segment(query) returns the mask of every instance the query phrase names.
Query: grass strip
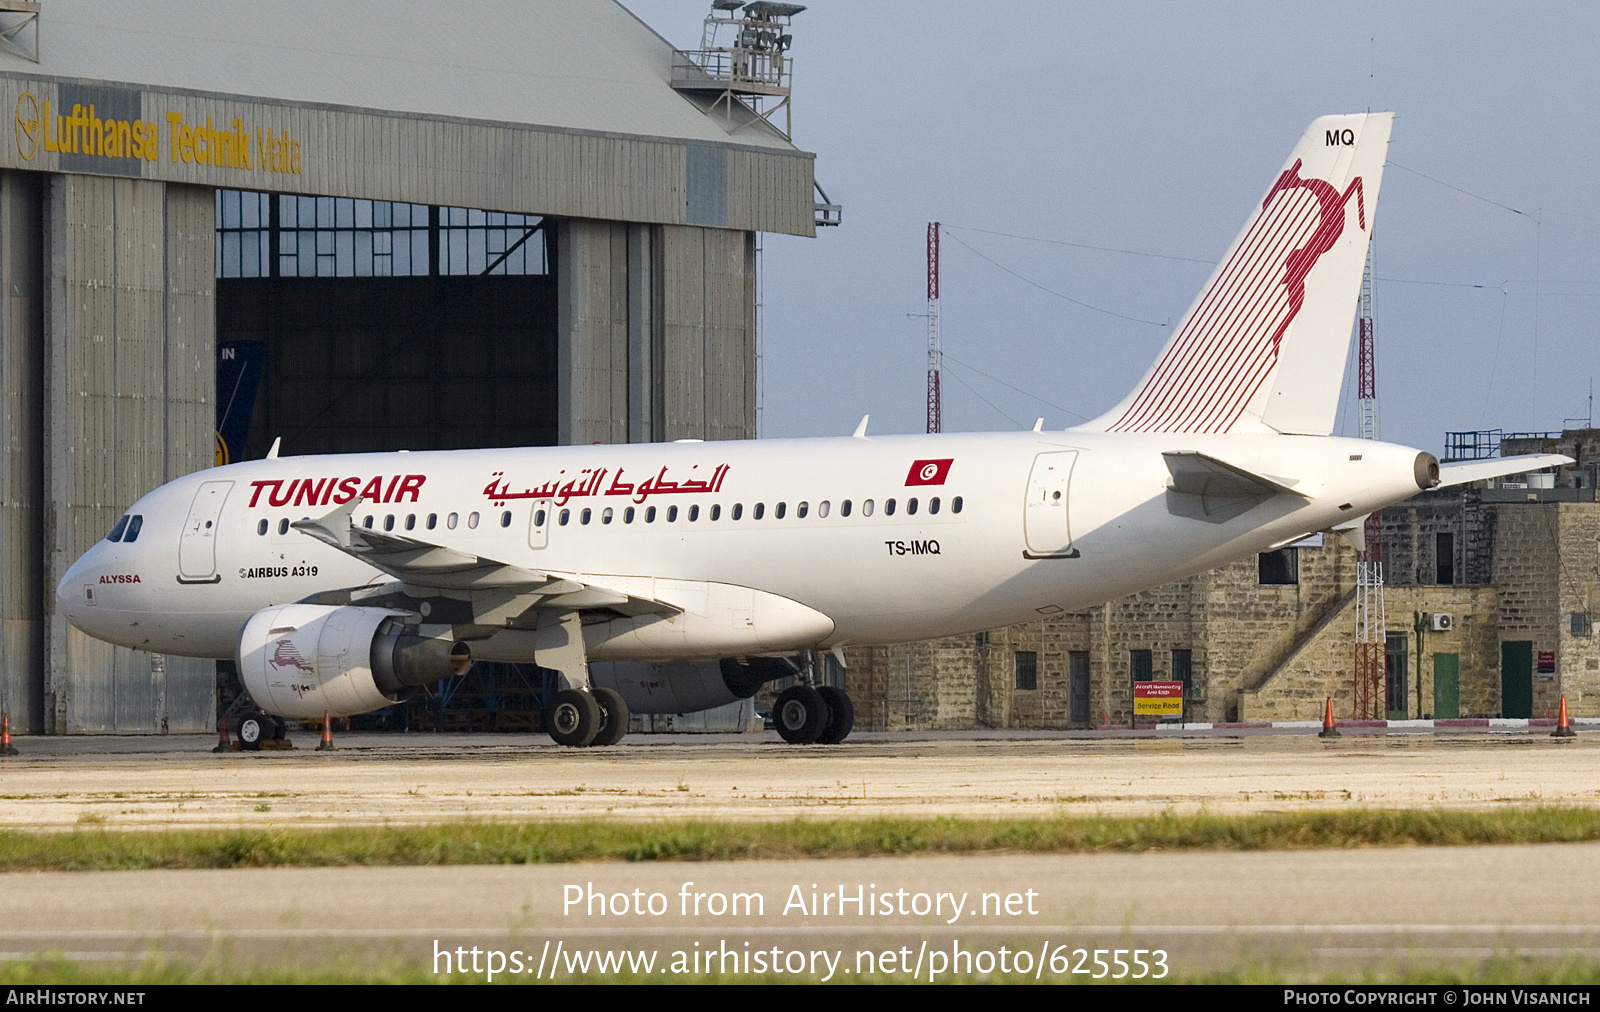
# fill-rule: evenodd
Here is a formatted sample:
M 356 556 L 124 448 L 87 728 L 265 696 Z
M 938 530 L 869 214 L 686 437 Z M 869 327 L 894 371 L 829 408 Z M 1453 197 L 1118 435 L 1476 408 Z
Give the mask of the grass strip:
M 1076 853 L 1169 850 L 1261 850 L 1576 842 L 1600 839 L 1600 808 L 1547 806 L 1483 812 L 1433 809 L 1346 810 L 1320 813 L 1206 814 L 1111 817 L 1070 816 L 999 819 L 944 817 L 712 822 L 699 820 L 516 822 L 456 821 L 419 826 L 246 828 L 223 830 L 110 830 L 91 828 L 58 833 L 0 830 L 0 871 L 382 865 L 541 864 L 596 860 L 643 861 L 832 858 L 929 853 Z

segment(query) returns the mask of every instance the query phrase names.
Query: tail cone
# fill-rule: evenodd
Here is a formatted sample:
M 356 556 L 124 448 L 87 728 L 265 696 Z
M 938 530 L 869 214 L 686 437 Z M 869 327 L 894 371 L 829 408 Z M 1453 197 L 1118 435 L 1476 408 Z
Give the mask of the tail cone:
M 1337 738 L 1342 736 L 1336 727 L 1331 704 L 1331 696 L 1326 699 L 1325 715 L 1323 727 L 1318 736 L 1325 739 Z

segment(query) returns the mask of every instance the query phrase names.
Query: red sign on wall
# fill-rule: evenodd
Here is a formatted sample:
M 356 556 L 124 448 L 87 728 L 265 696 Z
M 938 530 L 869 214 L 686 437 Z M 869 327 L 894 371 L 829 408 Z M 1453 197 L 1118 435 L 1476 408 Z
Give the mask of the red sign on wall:
M 1139 715 L 1172 715 L 1181 716 L 1183 712 L 1183 683 L 1179 681 L 1134 681 L 1134 714 Z

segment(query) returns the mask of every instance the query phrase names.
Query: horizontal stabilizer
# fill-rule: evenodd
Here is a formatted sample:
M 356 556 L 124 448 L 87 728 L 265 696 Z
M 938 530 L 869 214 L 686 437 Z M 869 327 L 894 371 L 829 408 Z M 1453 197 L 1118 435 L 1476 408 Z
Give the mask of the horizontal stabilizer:
M 1203 453 L 1191 451 L 1173 451 L 1162 454 L 1172 477 L 1170 487 L 1173 491 L 1211 498 L 1237 499 L 1266 497 L 1282 493 L 1299 494 L 1291 487 L 1293 480 L 1256 474 Z
M 1517 456 L 1445 463 L 1440 464 L 1440 487 L 1459 485 L 1474 481 L 1534 471 L 1574 463 L 1573 458 L 1558 454 L 1531 454 Z

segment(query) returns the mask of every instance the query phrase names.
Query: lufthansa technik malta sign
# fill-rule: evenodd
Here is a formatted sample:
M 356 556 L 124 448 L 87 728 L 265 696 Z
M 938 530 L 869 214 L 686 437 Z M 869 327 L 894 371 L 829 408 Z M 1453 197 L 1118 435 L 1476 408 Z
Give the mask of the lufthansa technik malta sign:
M 301 174 L 303 163 L 301 144 L 285 129 L 280 131 L 233 116 L 219 126 L 210 115 L 190 123 L 182 111 L 168 110 L 146 118 L 140 94 L 110 88 L 61 86 L 55 103 L 28 90 L 21 93 L 15 105 L 14 132 L 17 153 L 24 162 L 33 162 L 41 152 L 57 155 L 60 170 L 143 176 L 141 163 L 166 162 L 297 175 Z

